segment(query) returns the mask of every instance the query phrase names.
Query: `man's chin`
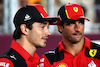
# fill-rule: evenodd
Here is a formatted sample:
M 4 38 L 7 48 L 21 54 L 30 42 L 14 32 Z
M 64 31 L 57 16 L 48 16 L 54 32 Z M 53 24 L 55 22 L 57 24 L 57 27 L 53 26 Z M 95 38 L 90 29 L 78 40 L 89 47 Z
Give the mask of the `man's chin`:
M 80 40 L 76 40 L 72 42 L 75 44 L 77 43 L 80 42 Z
M 41 44 L 43 45 L 36 46 L 36 48 L 42 48 L 46 47 L 46 44 Z
M 73 43 L 77 43 L 81 41 L 82 38 L 75 38 L 77 39 L 73 39 Z

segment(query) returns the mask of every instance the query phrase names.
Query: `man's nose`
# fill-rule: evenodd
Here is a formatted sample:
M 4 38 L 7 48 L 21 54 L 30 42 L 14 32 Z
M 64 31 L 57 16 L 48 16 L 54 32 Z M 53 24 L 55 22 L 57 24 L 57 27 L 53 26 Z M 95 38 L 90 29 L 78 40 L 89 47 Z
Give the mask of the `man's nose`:
M 48 36 L 52 34 L 50 33 L 49 29 L 46 30 L 46 35 L 48 35 Z
M 80 27 L 79 23 L 76 23 L 75 26 L 75 31 L 80 31 Z

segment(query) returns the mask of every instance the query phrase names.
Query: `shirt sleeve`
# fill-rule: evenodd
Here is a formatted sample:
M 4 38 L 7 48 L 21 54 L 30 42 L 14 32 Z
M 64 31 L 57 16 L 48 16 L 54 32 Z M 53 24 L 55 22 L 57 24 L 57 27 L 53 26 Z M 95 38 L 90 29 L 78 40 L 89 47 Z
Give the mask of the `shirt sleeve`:
M 0 58 L 0 67 L 14 67 L 14 66 L 11 60 L 10 60 L 6 58 Z
M 50 63 L 45 55 L 42 55 L 42 56 L 39 63 L 39 67 L 51 67 Z

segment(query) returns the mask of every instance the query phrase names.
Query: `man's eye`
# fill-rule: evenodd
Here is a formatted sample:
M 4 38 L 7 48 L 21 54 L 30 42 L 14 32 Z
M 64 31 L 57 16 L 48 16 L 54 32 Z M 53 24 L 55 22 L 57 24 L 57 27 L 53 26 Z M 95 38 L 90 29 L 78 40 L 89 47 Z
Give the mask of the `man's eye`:
M 44 28 L 44 26 L 41 26 L 41 28 Z
M 70 25 L 73 25 L 75 23 L 71 22 Z
M 46 27 L 44 26 L 40 26 L 41 29 L 44 29 Z
M 78 22 L 81 24 L 84 24 L 84 22 L 82 21 Z
M 72 25 L 76 23 L 73 22 L 71 22 L 66 25 Z
M 80 24 L 84 24 L 84 19 L 80 19 L 79 22 Z

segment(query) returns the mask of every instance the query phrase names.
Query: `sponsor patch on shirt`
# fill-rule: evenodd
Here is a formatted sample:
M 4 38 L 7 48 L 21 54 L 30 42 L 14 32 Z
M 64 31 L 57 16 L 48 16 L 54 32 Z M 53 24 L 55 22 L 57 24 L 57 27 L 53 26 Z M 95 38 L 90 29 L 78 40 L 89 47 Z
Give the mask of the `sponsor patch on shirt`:
M 65 63 L 61 63 L 56 66 L 58 67 L 67 67 L 69 66 Z
M 9 67 L 10 64 L 5 62 L 0 62 L 0 66 L 7 67 Z
M 96 67 L 96 65 L 92 59 L 91 61 L 88 65 L 88 67 Z
M 40 67 L 44 67 L 44 63 L 40 63 L 39 66 Z
M 41 57 L 40 62 L 44 62 L 44 59 L 46 58 L 42 58 Z

